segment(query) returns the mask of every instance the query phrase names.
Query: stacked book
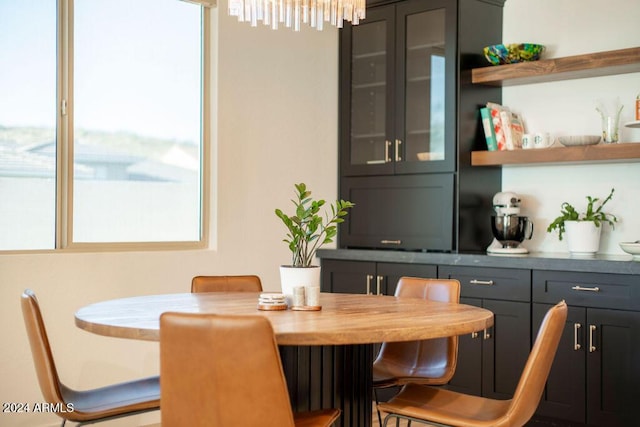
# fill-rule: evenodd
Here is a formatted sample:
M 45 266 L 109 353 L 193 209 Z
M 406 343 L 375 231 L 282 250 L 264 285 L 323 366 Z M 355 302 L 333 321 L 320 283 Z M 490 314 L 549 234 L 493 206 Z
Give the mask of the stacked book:
M 481 118 L 488 149 L 489 151 L 506 150 L 514 150 L 522 147 L 521 139 L 524 132 L 524 127 L 522 119 L 519 115 L 509 110 L 509 108 L 496 103 L 488 102 L 485 107 L 480 108 Z

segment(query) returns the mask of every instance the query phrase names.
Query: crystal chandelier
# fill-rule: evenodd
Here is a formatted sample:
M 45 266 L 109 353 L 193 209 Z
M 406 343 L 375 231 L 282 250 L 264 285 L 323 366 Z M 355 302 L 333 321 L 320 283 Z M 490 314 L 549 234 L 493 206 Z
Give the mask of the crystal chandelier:
M 251 26 L 256 27 L 258 21 L 262 21 L 264 25 L 271 26 L 272 29 L 278 29 L 280 23 L 289 28 L 293 27 L 294 31 L 300 31 L 301 22 L 319 30 L 323 30 L 324 22 L 329 22 L 334 26 L 342 28 L 344 19 L 357 26 L 360 20 L 365 18 L 365 12 L 366 4 L 365 0 L 229 0 L 228 5 L 229 16 L 236 16 L 239 22 L 250 22 Z

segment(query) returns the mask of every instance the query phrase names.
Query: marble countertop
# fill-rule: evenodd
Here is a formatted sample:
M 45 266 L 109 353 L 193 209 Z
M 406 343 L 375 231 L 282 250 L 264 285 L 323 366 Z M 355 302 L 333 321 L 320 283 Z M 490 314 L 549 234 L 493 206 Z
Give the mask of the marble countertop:
M 364 249 L 322 249 L 317 252 L 318 257 L 322 259 L 330 259 L 360 261 L 410 263 L 423 264 L 454 265 L 477 267 L 517 268 L 529 269 L 621 274 L 640 275 L 640 261 L 634 261 L 632 255 L 602 255 L 598 254 L 593 257 L 583 258 L 572 257 L 569 253 L 548 253 L 536 252 L 518 256 L 488 255 L 484 253 L 448 253 L 426 252 L 399 251 Z

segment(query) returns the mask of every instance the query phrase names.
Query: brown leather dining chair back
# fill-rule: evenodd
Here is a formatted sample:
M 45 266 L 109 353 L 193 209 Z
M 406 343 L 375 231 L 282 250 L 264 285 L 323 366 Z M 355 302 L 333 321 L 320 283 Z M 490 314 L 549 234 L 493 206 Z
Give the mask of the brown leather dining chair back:
M 399 386 L 409 383 L 439 385 L 448 383 L 454 374 L 457 362 L 458 340 L 457 336 L 417 341 L 383 343 L 379 352 L 373 364 L 373 378 L 374 392 L 380 388 Z M 455 279 L 437 279 L 406 277 L 400 277 L 394 296 L 406 298 L 420 298 L 432 301 L 449 302 L 459 303 L 460 283 Z M 379 422 L 382 421 L 378 411 Z M 378 401 L 376 392 L 376 402 Z
M 381 410 L 390 414 L 385 418 L 384 427 L 393 418 L 405 418 L 410 420 L 441 425 L 464 427 L 520 427 L 526 424 L 533 415 L 540 401 L 558 346 L 567 318 L 567 304 L 563 301 L 549 309 L 543 320 L 534 344 L 524 368 L 512 399 L 500 400 L 460 393 L 436 387 L 412 384 L 404 386 L 400 393 L 388 402 L 379 404 Z
M 252 292 L 262 292 L 262 286 L 260 278 L 255 275 L 237 275 L 235 276 L 197 276 L 192 279 L 191 292 L 193 293 L 206 292 L 239 292 L 243 291 Z
M 45 402 L 52 404 L 61 410 L 56 412 L 63 420 L 61 425 L 64 426 L 67 420 L 83 425 L 159 409 L 160 405 L 160 393 L 158 376 L 122 383 L 115 384 L 92 390 L 76 391 L 64 385 L 59 378 L 40 308 L 38 301 L 33 291 L 26 289 L 21 296 L 21 305 L 38 381 Z
M 330 426 L 339 416 L 339 410 L 328 409 L 298 414 L 294 418 L 277 345 L 271 324 L 266 318 L 259 315 L 252 316 L 181 313 L 168 313 L 160 315 L 160 359 L 162 384 L 161 391 L 162 406 L 161 415 L 163 427 L 258 426 L 263 427 Z

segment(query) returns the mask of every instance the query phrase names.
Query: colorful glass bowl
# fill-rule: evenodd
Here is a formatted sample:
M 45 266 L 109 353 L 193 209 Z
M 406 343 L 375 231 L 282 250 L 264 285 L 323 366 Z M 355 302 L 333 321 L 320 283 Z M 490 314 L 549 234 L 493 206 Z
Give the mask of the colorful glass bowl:
M 500 44 L 488 46 L 483 49 L 485 56 L 490 63 L 494 65 L 498 65 L 538 60 L 545 49 L 544 45 L 529 43 L 517 43 L 513 44 Z

